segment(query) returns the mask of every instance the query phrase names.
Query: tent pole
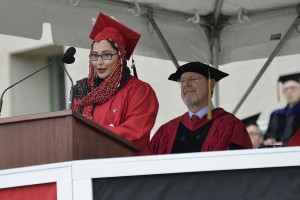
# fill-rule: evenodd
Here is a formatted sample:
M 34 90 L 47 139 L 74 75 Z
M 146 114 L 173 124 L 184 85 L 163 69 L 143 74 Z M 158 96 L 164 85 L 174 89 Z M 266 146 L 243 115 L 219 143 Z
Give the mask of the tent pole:
M 179 65 L 177 60 L 171 49 L 168 44 L 160 30 L 155 21 L 153 17 L 153 14 L 151 9 L 149 7 L 147 14 L 145 15 L 149 18 L 148 19 L 152 25 L 153 28 L 157 34 L 162 43 L 168 54 L 170 58 L 173 62 L 176 68 L 179 68 Z
M 212 55 L 212 66 L 216 68 L 217 70 L 219 67 L 219 58 L 220 40 L 219 41 L 220 34 L 220 30 L 218 27 L 220 15 L 221 8 L 222 6 L 223 0 L 218 0 L 216 4 L 215 11 L 214 9 L 213 25 L 211 29 L 211 33 L 213 41 L 211 49 Z M 217 83 L 215 86 L 214 97 L 215 105 L 218 107 L 220 103 L 219 96 L 219 87 Z
M 298 13 L 298 15 L 284 36 L 274 50 L 262 68 L 256 76 L 239 102 L 232 112 L 234 114 L 236 114 L 239 109 L 254 87 L 265 71 L 271 63 L 280 50 L 282 48 L 286 41 L 294 30 L 296 26 L 298 26 L 300 19 L 299 7 L 297 7 Z
M 219 68 L 219 47 L 220 49 L 219 37 L 220 33 L 218 29 L 214 28 L 213 29 L 212 33 L 213 37 L 213 43 L 211 48 L 212 56 L 212 66 L 217 69 Z M 214 96 L 215 104 L 218 107 L 220 103 L 219 98 L 219 86 L 217 83 L 215 86 Z

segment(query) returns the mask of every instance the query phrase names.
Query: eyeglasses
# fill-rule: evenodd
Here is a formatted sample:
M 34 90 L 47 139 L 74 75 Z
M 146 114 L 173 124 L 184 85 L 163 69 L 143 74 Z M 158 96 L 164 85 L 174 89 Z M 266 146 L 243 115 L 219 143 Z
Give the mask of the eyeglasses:
M 291 92 L 293 92 L 299 89 L 300 87 L 298 86 L 290 86 L 292 87 L 287 87 L 283 88 L 283 93 L 287 93 L 290 89 Z
M 257 132 L 252 131 L 248 132 L 249 136 L 256 136 L 256 135 L 260 136 L 262 135 L 258 132 Z
M 185 78 L 180 78 L 178 81 L 180 85 L 187 83 L 193 83 L 197 82 L 202 78 L 206 78 L 204 77 L 189 77 Z
M 105 53 L 101 54 L 93 53 L 89 55 L 90 60 L 93 61 L 98 61 L 99 57 L 101 57 L 101 59 L 106 60 L 111 60 L 113 55 L 119 54 L 117 53 L 112 54 L 114 53 Z

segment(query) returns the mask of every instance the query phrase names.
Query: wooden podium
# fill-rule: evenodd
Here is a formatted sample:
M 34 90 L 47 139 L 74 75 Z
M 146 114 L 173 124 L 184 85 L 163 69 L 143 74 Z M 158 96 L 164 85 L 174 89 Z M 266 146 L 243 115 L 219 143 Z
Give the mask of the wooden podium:
M 131 156 L 140 150 L 134 144 L 119 136 L 83 117 L 79 114 L 71 110 L 63 110 L 63 111 L 43 113 L 5 118 L 0 119 L 0 170 L 4 169 L 28 166 L 68 161 L 77 160 L 116 157 Z

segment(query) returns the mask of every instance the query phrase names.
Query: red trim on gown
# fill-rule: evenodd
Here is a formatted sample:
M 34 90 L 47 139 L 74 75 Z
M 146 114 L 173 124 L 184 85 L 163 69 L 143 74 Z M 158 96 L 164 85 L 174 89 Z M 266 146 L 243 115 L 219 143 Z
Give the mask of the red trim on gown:
M 287 147 L 292 146 L 300 146 L 300 128 L 293 136 L 289 141 L 286 146 L 289 146 Z

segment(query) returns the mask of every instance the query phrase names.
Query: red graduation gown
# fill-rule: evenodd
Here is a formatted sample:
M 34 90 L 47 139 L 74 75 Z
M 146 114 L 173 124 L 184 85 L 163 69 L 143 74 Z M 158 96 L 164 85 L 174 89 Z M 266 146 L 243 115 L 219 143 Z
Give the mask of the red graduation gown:
M 93 121 L 98 124 L 108 129 L 114 133 L 132 142 L 141 149 L 141 152 L 137 153 L 137 155 L 147 155 L 151 154 L 150 137 L 150 132 L 154 125 L 156 118 L 158 110 L 158 101 L 156 95 L 154 91 L 149 84 L 142 81 L 134 77 L 131 77 L 126 85 L 119 91 L 108 101 L 103 104 L 96 106 L 93 117 Z
M 292 146 L 300 146 L 300 128 L 293 136 L 289 141 L 286 146 L 289 146 L 287 147 Z
M 199 146 L 199 151 L 206 151 L 229 150 L 231 144 L 237 145 L 246 148 L 253 148 L 251 142 L 249 135 L 242 122 L 233 115 L 225 111 L 221 108 L 217 108 L 212 111 L 212 118 L 213 122 L 204 140 L 201 149 Z M 205 116 L 197 121 L 192 121 L 187 112 L 185 114 L 174 119 L 165 124 L 160 127 L 152 138 L 151 143 L 152 149 L 154 154 L 170 154 L 173 146 L 178 129 L 180 123 L 184 125 L 188 130 L 194 131 L 202 127 L 209 122 Z

